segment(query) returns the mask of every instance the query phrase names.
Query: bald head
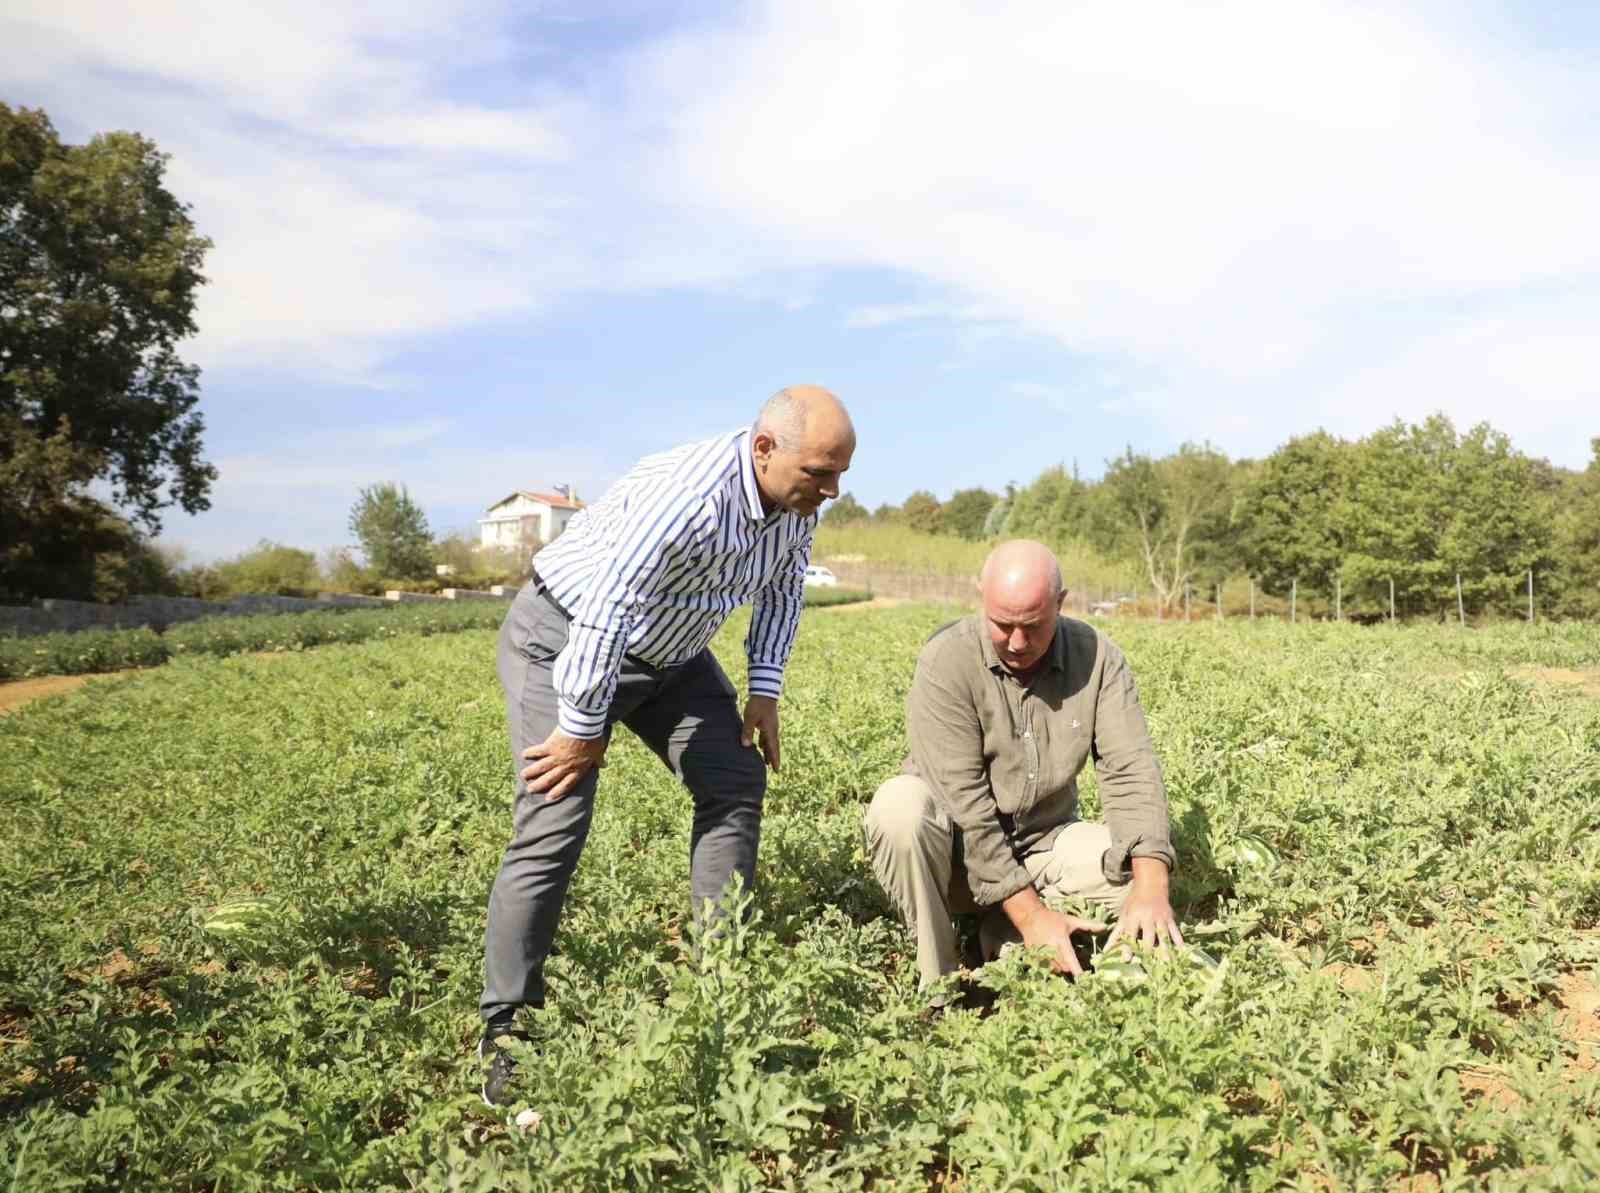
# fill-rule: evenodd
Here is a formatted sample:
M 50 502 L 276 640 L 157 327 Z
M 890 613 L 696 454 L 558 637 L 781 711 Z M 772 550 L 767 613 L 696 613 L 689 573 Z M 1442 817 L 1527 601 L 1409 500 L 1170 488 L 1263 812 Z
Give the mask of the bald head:
M 854 439 L 853 425 L 841 401 L 830 391 L 820 386 L 807 384 L 787 387 L 778 391 L 763 406 L 757 418 L 754 431 L 771 435 L 778 450 L 793 451 L 805 443 L 813 429 L 830 442 L 838 441 L 846 437 L 853 445 Z
M 1058 562 L 1051 551 L 1042 544 L 1031 540 L 1013 540 L 998 545 L 987 558 L 980 574 L 980 590 L 988 636 L 1002 665 L 1018 676 L 1029 676 L 1040 667 L 1053 641 L 1064 590 Z
M 795 385 L 779 391 L 766 402 L 756 420 L 750 438 L 751 454 L 764 509 L 785 509 L 802 516 L 815 516 L 824 501 L 838 496 L 841 475 L 849 466 L 855 446 L 855 432 L 847 410 L 835 395 L 818 385 Z
M 1010 540 L 997 546 L 986 559 L 980 574 L 980 589 L 986 599 L 991 593 L 1010 602 L 1030 603 L 1041 597 L 1054 603 L 1062 593 L 1063 585 L 1059 564 L 1052 552 L 1041 543 L 1030 540 Z

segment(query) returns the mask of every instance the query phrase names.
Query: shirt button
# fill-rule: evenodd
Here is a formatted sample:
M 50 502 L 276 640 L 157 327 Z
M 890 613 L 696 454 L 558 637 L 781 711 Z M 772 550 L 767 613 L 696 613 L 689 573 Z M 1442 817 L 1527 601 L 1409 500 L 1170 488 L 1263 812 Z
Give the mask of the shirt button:
M 1026 739 L 1031 739 L 1032 735 L 1030 730 L 1024 732 L 1022 736 Z
M 1035 772 L 1029 772 L 1027 776 L 1028 780 L 1032 780 L 1036 778 Z

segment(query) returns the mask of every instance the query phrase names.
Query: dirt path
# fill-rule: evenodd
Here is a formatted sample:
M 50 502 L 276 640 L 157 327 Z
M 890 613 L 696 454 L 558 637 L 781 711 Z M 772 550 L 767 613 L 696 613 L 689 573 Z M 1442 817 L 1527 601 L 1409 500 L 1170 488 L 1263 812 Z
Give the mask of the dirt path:
M 0 715 L 5 715 L 33 700 L 73 690 L 83 685 L 91 677 L 87 676 L 49 676 L 37 678 L 0 683 Z
M 1600 668 L 1577 669 L 1530 666 L 1513 667 L 1510 673 L 1516 677 L 1547 684 L 1576 686 L 1584 696 L 1600 698 Z

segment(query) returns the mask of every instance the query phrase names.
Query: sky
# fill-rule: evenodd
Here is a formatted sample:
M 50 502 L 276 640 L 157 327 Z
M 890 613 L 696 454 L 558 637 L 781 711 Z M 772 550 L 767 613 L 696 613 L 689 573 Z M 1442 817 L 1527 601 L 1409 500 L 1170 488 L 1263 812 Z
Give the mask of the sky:
M 635 0 L 192 3 L 11 0 L 0 11 L 0 101 L 45 109 L 67 141 L 131 128 L 170 153 L 166 182 L 214 244 L 186 358 L 201 366 L 206 456 L 221 471 L 206 513 L 168 512 L 163 538 L 202 560 L 236 555 L 264 539 L 320 550 L 349 542 L 348 511 L 363 485 L 404 482 L 439 534 L 468 527 L 511 490 L 567 483 L 592 499 L 643 454 L 747 424 L 766 397 L 787 383 L 827 384 L 852 410 L 859 446 L 844 487 L 866 505 L 1028 481 L 1057 463 L 1092 477 L 1126 447 L 1162 455 L 1191 440 L 1252 458 L 1319 427 L 1348 438 L 1443 411 L 1463 429 L 1486 419 L 1527 453 L 1582 468 L 1600 420 L 1600 5 L 1447 0 L 1395 4 L 1241 0 L 1128 3 L 778 0 L 744 5 Z

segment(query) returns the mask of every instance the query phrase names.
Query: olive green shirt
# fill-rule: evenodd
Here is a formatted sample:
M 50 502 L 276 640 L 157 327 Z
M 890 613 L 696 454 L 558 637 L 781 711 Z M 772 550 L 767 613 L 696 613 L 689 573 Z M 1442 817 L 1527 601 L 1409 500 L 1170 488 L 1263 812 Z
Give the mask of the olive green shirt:
M 1122 652 L 1092 625 L 1061 616 L 1042 665 L 1025 681 L 1016 678 L 1000 663 L 980 612 L 941 628 L 923 647 L 908 697 L 907 718 L 910 754 L 904 769 L 928 782 L 939 805 L 959 829 L 972 896 L 979 905 L 997 904 L 1031 884 L 1020 857 L 1051 845 L 1060 828 L 1077 818 L 1077 777 L 1087 758 L 1093 755 L 1105 822 L 1113 841 L 1101 864 L 1110 882 L 1129 882 L 1133 857 L 1154 857 L 1174 866 L 1164 785 L 1132 676 Z

